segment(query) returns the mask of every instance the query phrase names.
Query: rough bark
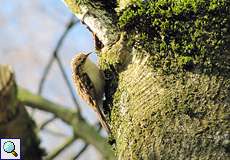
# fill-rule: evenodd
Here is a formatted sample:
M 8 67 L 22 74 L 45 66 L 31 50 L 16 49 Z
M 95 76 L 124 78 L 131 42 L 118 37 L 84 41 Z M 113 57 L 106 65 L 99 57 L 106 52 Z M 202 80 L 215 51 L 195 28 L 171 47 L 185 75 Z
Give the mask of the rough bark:
M 23 157 L 23 159 L 33 160 L 37 160 L 42 159 L 44 153 L 39 147 L 40 140 L 37 137 L 35 130 L 35 124 L 33 120 L 32 120 L 25 109 L 25 106 L 24 106 L 18 102 L 17 97 L 17 89 L 16 84 L 14 79 L 14 75 L 12 69 L 8 66 L 0 65 L 0 137 L 3 138 L 20 138 L 21 140 L 21 157 Z
M 107 1 L 109 2 L 97 0 L 96 1 L 86 0 L 64 0 L 66 5 L 70 8 L 73 13 L 84 23 L 89 27 L 90 31 L 91 31 L 96 34 L 96 35 L 102 43 L 106 46 L 110 45 L 115 41 L 118 39 L 118 33 L 117 35 L 118 29 L 115 22 L 116 22 L 117 18 L 113 9 L 114 4 L 113 1 Z
M 230 117 L 230 49 L 229 45 L 230 41 L 230 17 L 228 16 L 230 12 L 230 5 L 227 0 L 215 1 L 167 1 L 162 0 L 154 1 L 131 0 L 129 1 L 118 1 L 119 7 L 115 8 L 118 21 L 112 22 L 120 29 L 114 34 L 118 34 L 119 39 L 105 46 L 99 55 L 100 59 L 100 66 L 104 71 L 107 78 L 105 107 L 107 110 L 112 128 L 112 135 L 115 139 L 117 158 L 122 160 L 135 159 L 217 159 L 224 160 L 229 158 L 230 154 L 230 129 L 229 125 Z M 81 6 L 81 3 L 73 0 L 76 3 L 70 7 L 75 8 Z M 91 3 L 96 2 L 92 0 Z
M 215 75 L 211 76 L 203 74 L 188 73 L 169 75 L 161 75 L 154 73 L 151 69 L 140 63 L 129 64 L 126 70 L 119 75 L 119 85 L 115 94 L 111 118 L 112 120 L 113 131 L 117 146 L 116 150 L 118 154 L 118 159 L 214 159 L 212 160 L 220 159 L 224 160 L 229 158 L 229 116 L 230 98 L 229 96 L 230 82 L 229 78 Z

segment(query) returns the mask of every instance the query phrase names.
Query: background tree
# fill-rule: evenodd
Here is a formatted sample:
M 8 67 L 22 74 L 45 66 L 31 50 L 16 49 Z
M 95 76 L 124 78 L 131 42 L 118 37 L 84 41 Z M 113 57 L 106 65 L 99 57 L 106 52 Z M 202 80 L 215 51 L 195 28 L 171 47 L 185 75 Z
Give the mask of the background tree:
M 17 87 L 14 82 L 14 75 L 11 68 L 9 72 L 4 68 L 10 68 L 0 66 L 0 104 L 1 112 L 0 117 L 1 121 L 0 132 L 1 138 L 21 138 L 22 153 L 25 159 L 41 159 L 42 154 L 38 148 L 38 142 L 35 137 L 38 133 L 41 140 L 41 147 L 46 149 L 47 156 L 42 158 L 49 159 L 61 159 L 65 158 L 70 159 L 102 159 L 99 152 L 101 147 L 102 154 L 107 159 L 113 156 L 108 155 L 110 150 L 104 139 L 105 135 L 96 122 L 96 118 L 82 102 L 76 100 L 77 96 L 72 88 L 68 70 L 70 70 L 69 64 L 72 56 L 79 50 L 87 51 L 93 49 L 92 41 L 90 35 L 85 26 L 81 25 L 77 19 L 73 17 L 66 7 L 59 1 L 24 1 L 1 1 L 0 19 L 2 19 L 2 26 L 0 30 L 1 35 L 0 40 L 0 63 L 6 64 L 11 64 L 15 70 Z M 72 117 L 79 119 L 77 123 L 82 122 L 85 124 L 77 125 L 67 125 L 61 121 L 63 117 L 67 121 Z M 79 133 L 91 139 L 88 142 L 78 136 L 74 130 L 73 126 L 84 127 L 77 129 Z M 93 146 L 90 141 L 97 143 L 99 148 Z M 34 122 L 28 115 L 30 115 L 37 123 L 36 129 Z M 18 86 L 29 88 L 33 93 Z M 74 40 L 73 44 L 68 40 Z M 102 140 L 100 144 L 98 143 L 100 138 Z M 44 46 L 40 48 L 37 44 Z M 42 94 L 45 98 L 38 96 Z M 85 132 L 84 129 L 91 129 Z M 37 19 L 35 24 L 33 19 Z M 96 59 L 92 55 L 90 58 Z M 20 11 L 15 9 L 19 7 Z M 35 34 L 39 32 L 44 34 Z M 52 8 L 48 7 L 52 4 Z M 73 37 L 77 34 L 77 38 Z M 38 95 L 35 94 L 37 90 Z
M 118 1 L 94 0 L 64 0 L 67 5 L 79 19 L 83 21 L 104 45 L 98 55 L 100 59 L 100 66 L 104 71 L 107 77 L 106 98 L 105 104 L 112 129 L 112 134 L 116 142 L 116 152 L 118 159 L 224 159 L 229 159 L 230 137 L 229 123 L 230 111 L 230 46 L 230 30 L 230 2 L 226 0 L 205 0 L 199 1 L 193 0 L 181 1 L 151 0 L 147 1 L 139 0 L 122 0 Z

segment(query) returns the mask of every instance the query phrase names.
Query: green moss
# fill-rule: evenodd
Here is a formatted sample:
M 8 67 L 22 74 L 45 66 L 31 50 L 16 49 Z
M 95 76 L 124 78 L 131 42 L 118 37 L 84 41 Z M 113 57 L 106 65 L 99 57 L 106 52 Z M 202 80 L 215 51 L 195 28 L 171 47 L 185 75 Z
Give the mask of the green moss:
M 122 92 L 118 91 L 114 94 L 113 99 L 113 104 L 118 105 L 114 107 L 113 106 L 113 111 L 111 117 L 112 117 L 111 122 L 111 123 L 115 124 L 113 126 L 113 128 L 116 128 L 120 125 L 116 123 L 120 122 L 119 119 L 120 118 L 116 115 L 120 115 L 119 110 L 119 106 L 118 106 L 121 95 L 121 93 Z
M 151 53 L 151 63 L 154 68 L 161 68 L 164 72 L 169 73 L 176 72 L 185 68 L 190 70 L 197 66 L 206 72 L 213 72 L 213 68 L 218 69 L 222 68 L 225 65 L 230 63 L 225 60 L 220 60 L 220 54 L 225 55 L 230 49 L 229 45 L 230 41 L 229 34 L 230 36 L 230 0 L 188 0 L 184 1 L 178 0 L 173 1 L 163 0 L 156 0 L 144 1 L 138 0 L 132 2 L 133 4 L 120 13 L 119 24 L 120 28 L 127 33 L 129 40 L 129 45 L 141 50 L 143 49 Z M 188 62 L 190 63 L 189 67 L 185 67 Z
M 113 67 L 115 72 L 120 72 L 128 63 L 131 57 L 129 53 L 131 52 L 130 48 L 129 47 L 128 48 L 126 43 L 127 39 L 126 35 L 122 33 L 119 38 L 117 42 L 111 46 L 109 46 L 105 47 L 101 53 L 99 55 L 99 64 L 101 69 L 105 70 L 109 69 L 110 70 L 112 66 Z
M 111 65 L 114 66 L 115 66 L 120 63 L 119 60 L 119 56 L 117 52 L 113 50 L 110 50 L 110 51 L 99 55 L 99 60 L 100 68 L 104 70 L 107 69 L 109 69 Z
M 190 66 L 191 65 L 192 66 L 193 61 L 192 57 L 188 56 L 180 56 L 178 59 L 178 63 L 179 67 L 181 67 L 185 68 Z

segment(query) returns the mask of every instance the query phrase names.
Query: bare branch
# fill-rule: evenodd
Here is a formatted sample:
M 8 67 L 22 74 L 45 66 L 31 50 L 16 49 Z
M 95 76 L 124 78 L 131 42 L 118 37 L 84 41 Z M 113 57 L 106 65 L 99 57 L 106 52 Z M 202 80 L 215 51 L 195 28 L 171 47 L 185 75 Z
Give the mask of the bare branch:
M 60 146 L 52 153 L 45 159 L 47 160 L 51 160 L 58 156 L 59 154 L 67 148 L 75 141 L 76 137 L 72 136 L 73 137 L 68 138 L 65 143 Z
M 112 151 L 110 146 L 107 144 L 106 139 L 101 136 L 94 127 L 88 124 L 81 116 L 81 115 L 76 113 L 76 112 L 69 109 L 68 108 L 52 102 L 38 95 L 36 95 L 25 89 L 18 87 L 18 97 L 19 101 L 26 105 L 42 110 L 53 113 L 55 116 L 61 119 L 65 122 L 72 126 L 75 136 L 76 136 L 82 139 L 87 143 L 89 143 L 95 146 L 102 154 L 105 158 L 106 159 L 111 160 L 115 159 Z
M 38 95 L 34 94 L 27 90 L 20 87 L 18 87 L 18 97 L 19 101 L 20 101 L 24 104 L 30 106 L 30 107 L 42 110 L 53 113 L 54 115 L 58 117 L 64 121 L 68 123 L 72 123 L 71 122 L 77 114 L 76 115 L 76 111 L 75 111 L 68 109 L 70 107 L 65 107 L 58 104 L 52 102 Z

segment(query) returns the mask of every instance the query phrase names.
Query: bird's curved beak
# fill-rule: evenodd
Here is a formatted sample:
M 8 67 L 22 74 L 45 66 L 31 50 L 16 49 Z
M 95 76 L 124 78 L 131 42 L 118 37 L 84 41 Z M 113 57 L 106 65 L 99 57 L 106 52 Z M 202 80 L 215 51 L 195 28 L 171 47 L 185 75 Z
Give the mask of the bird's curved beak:
M 88 52 L 90 53 L 86 54 L 87 58 L 92 52 Z

